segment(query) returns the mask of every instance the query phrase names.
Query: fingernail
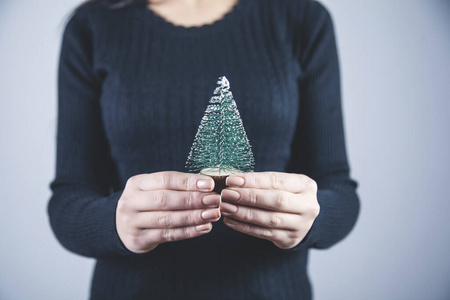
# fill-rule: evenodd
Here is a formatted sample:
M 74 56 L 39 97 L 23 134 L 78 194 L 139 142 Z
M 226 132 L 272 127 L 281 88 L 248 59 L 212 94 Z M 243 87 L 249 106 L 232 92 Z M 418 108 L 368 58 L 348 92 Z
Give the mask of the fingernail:
M 195 227 L 197 231 L 209 231 L 211 228 L 211 223 L 209 223 L 205 224 L 199 225 Z
M 204 180 L 202 179 L 197 181 L 197 188 L 202 191 L 208 191 L 212 190 L 213 186 L 212 185 L 212 180 Z
M 218 206 L 220 204 L 221 200 L 221 196 L 219 195 L 206 195 L 202 200 L 203 204 L 207 206 Z
M 230 176 L 226 178 L 226 185 L 229 186 L 241 186 L 245 184 L 244 178 L 238 176 L 230 175 Z
M 225 215 L 229 214 L 233 214 L 237 212 L 238 210 L 237 206 L 229 203 L 223 202 L 220 205 L 220 209 L 221 209 L 223 214 Z
M 220 210 L 218 209 L 214 209 L 210 210 L 207 210 L 203 211 L 201 215 L 204 220 L 211 220 L 216 219 L 220 217 Z
M 222 199 L 235 202 L 236 200 L 237 202 L 240 198 L 240 193 L 236 191 L 228 189 L 224 189 L 223 191 L 222 189 L 221 195 Z

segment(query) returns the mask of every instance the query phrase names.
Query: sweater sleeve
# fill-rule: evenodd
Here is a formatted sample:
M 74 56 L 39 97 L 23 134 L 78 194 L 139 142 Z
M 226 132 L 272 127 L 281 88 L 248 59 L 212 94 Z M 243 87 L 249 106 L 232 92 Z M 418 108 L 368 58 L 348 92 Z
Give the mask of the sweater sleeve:
M 295 33 L 299 61 L 303 74 L 299 81 L 300 111 L 296 134 L 292 147 L 292 157 L 288 171 L 296 173 L 303 173 L 316 181 L 318 186 L 317 196 L 320 207 L 320 211 L 311 228 L 301 243 L 286 251 L 294 251 L 304 248 L 328 248 L 344 238 L 351 231 L 355 224 L 359 213 L 360 205 L 359 199 L 356 193 L 357 182 L 350 178 L 345 144 L 342 112 L 341 105 L 340 72 L 337 49 L 333 25 L 330 14 L 318 1 L 303 1 L 303 11 L 302 25 Z
M 93 71 L 92 55 L 93 51 L 92 35 L 85 9 L 81 8 L 71 16 L 64 29 L 59 59 L 58 78 L 58 101 L 56 165 L 56 176 L 50 184 L 52 194 L 47 206 L 47 211 L 52 229 L 59 242 L 68 250 L 83 256 L 98 258 L 108 256 L 133 254 L 122 243 L 117 233 L 115 225 L 115 214 L 117 203 L 123 190 L 111 192 L 113 168 L 113 164 L 110 158 L 107 140 L 103 129 L 99 101 L 101 90 L 101 80 Z

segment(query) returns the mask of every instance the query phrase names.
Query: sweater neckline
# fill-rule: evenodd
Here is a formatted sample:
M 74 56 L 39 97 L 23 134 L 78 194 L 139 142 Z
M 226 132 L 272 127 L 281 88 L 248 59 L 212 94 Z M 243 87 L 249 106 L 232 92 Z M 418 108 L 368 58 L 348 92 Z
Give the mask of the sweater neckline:
M 188 36 L 205 34 L 209 33 L 218 32 L 234 24 L 238 21 L 243 9 L 245 0 L 239 0 L 220 18 L 211 23 L 198 26 L 185 27 L 185 26 L 174 24 L 158 14 L 148 7 L 148 2 L 145 0 L 137 2 L 139 3 L 138 7 L 142 12 L 142 16 L 146 19 L 158 25 L 157 31 L 159 31 L 170 34 L 182 35 L 186 35 Z

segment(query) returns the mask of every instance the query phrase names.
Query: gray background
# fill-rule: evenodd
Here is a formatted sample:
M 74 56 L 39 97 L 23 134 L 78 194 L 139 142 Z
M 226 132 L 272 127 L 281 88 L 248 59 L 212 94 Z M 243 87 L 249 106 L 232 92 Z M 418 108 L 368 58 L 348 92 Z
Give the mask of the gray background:
M 353 177 L 360 183 L 358 191 L 362 202 L 361 213 L 356 227 L 347 238 L 328 250 L 312 250 L 309 268 L 316 300 L 343 299 L 450 299 L 450 261 L 450 227 L 448 223 L 450 207 L 448 192 L 449 187 L 450 105 L 450 2 L 445 0 L 380 0 L 374 1 L 322 0 L 333 16 L 337 36 L 341 66 L 344 116 L 348 151 Z M 2 204 L 0 211 L 0 299 L 87 299 L 94 260 L 75 255 L 65 250 L 58 244 L 51 231 L 46 212 L 47 202 L 50 196 L 49 183 L 54 175 L 56 123 L 56 71 L 63 17 L 79 2 L 74 0 L 9 1 L 1 0 L 0 6 L 0 187 Z

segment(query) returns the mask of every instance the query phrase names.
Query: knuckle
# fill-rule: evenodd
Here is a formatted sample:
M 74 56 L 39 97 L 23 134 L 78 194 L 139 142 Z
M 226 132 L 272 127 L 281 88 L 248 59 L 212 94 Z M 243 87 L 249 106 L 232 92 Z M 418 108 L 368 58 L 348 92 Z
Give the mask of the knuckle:
M 138 236 L 132 236 L 129 238 L 129 242 L 131 247 L 137 250 L 141 250 L 143 245 L 142 239 L 140 235 L 136 235 Z
M 312 211 L 313 216 L 316 217 L 319 215 L 320 211 L 320 206 L 317 202 L 316 205 L 313 206 Z
M 190 191 L 187 195 L 186 199 L 185 197 L 186 205 L 186 206 L 188 209 L 192 209 L 194 206 L 195 199 L 197 198 L 195 194 L 191 192 Z
M 133 220 L 134 218 L 128 214 L 123 214 L 122 217 L 122 222 L 128 226 L 130 228 L 138 227 L 133 223 Z
M 248 200 L 250 203 L 250 205 L 256 205 L 257 201 L 257 196 L 255 191 L 251 190 L 248 193 Z
M 269 221 L 268 225 L 272 227 L 280 226 L 282 221 L 281 218 L 278 214 L 273 214 L 273 215 Z
M 173 231 L 172 229 L 166 228 L 161 231 L 161 236 L 162 240 L 167 241 L 174 241 L 175 237 L 174 236 Z
M 166 171 L 161 173 L 160 180 L 163 187 L 167 188 L 171 186 L 171 182 L 173 178 L 173 173 L 170 171 Z
M 168 205 L 168 200 L 169 196 L 167 192 L 163 191 L 159 191 L 161 192 L 158 192 L 156 197 L 159 205 L 157 206 L 161 207 L 162 210 L 166 210 Z
M 286 194 L 284 193 L 280 193 L 278 197 L 276 198 L 275 205 L 276 209 L 282 210 L 287 208 L 288 198 Z
M 131 226 L 129 230 L 130 234 L 134 236 L 140 236 L 143 232 L 141 231 L 143 230 L 135 226 Z
M 136 175 L 129 177 L 129 178 L 126 183 L 126 186 L 134 187 L 138 186 L 138 184 L 140 179 L 140 175 Z
M 309 189 L 313 191 L 317 191 L 318 188 L 317 185 L 316 181 L 315 181 L 312 179 L 308 177 L 308 179 L 306 179 L 305 186 Z
M 191 230 L 190 231 L 189 227 L 184 227 L 183 230 L 183 234 L 185 238 L 190 238 L 192 237 Z
M 303 174 L 298 174 L 298 177 L 302 187 L 305 188 L 306 186 L 307 181 L 310 179 L 309 177 Z
M 128 201 L 127 198 L 122 196 L 118 202 L 117 204 L 117 208 L 116 209 L 118 213 L 123 214 L 127 209 L 128 204 L 127 201 Z
M 184 219 L 186 225 L 190 225 L 194 223 L 194 221 L 193 223 L 194 218 L 192 213 L 188 213 L 185 217 L 185 221 Z
M 243 220 L 246 221 L 252 221 L 253 219 L 253 213 L 251 209 L 246 209 L 244 212 L 243 216 Z
M 126 228 L 127 231 L 131 231 L 134 230 L 134 225 L 133 227 L 131 223 L 130 225 L 130 218 L 128 214 L 123 214 L 116 216 L 118 217 L 117 222 L 119 223 Z
M 272 189 L 280 189 L 282 185 L 282 179 L 280 175 L 276 172 L 270 172 L 270 178 Z
M 280 231 L 276 230 L 278 231 L 274 231 L 272 235 L 271 240 L 277 241 L 281 241 L 282 240 L 281 238 Z
M 304 189 L 307 190 L 316 191 L 317 189 L 317 183 L 311 178 L 306 175 L 302 174 L 300 174 L 300 180 Z
M 273 231 L 269 229 L 263 229 L 262 231 L 261 229 L 260 235 L 263 237 L 273 237 Z
M 291 248 L 295 245 L 295 240 L 297 240 L 297 237 L 291 237 L 291 232 L 287 232 L 287 235 L 285 231 L 277 231 L 273 236 L 271 240 L 278 247 L 282 249 L 287 249 Z
M 131 202 L 138 194 L 136 192 L 132 191 L 124 191 L 120 198 L 120 201 L 118 202 L 122 202 L 121 206 L 122 205 L 125 207 L 127 207 L 130 201 Z
M 288 238 L 288 239 L 292 240 L 294 239 L 298 239 L 300 235 L 298 230 L 290 230 L 287 232 Z
M 277 246 L 282 249 L 289 249 L 293 247 L 295 245 L 297 245 L 295 243 L 291 241 L 287 242 L 285 241 L 281 241 L 277 240 Z
M 185 190 L 190 190 L 191 182 L 190 176 L 185 177 L 182 181 L 182 188 Z
M 171 224 L 169 214 L 165 212 L 159 214 L 157 220 L 159 225 L 166 227 L 170 227 Z

